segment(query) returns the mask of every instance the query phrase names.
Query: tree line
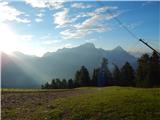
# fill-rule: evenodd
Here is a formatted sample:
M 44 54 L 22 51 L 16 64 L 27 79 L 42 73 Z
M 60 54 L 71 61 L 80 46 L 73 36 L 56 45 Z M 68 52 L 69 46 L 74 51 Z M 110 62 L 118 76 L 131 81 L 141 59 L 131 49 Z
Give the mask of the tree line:
M 48 82 L 41 86 L 42 89 L 70 89 L 75 88 L 75 87 L 74 83 L 72 79 L 67 80 L 65 79 L 61 80 L 58 78 L 56 79 L 52 79 L 50 84 L 49 82 Z
M 160 59 L 156 52 L 153 52 L 151 56 L 150 56 L 147 54 L 142 55 L 138 60 L 138 66 L 136 70 L 133 69 L 129 62 L 126 62 L 120 69 L 117 65 L 113 64 L 114 65 L 114 69 L 111 71 L 109 70 L 107 66 L 108 62 L 106 58 L 103 58 L 100 69 L 99 67 L 93 70 L 92 76 L 91 77 L 86 67 L 84 66 L 81 67 L 79 71 L 78 69 L 76 72 L 73 80 L 71 79 L 68 80 L 64 79 L 63 80 L 57 79 L 53 79 L 50 84 L 47 82 L 44 86 L 43 84 L 42 88 L 47 89 L 61 89 L 72 88 L 90 86 L 124 86 L 143 87 L 156 87 L 160 86 Z

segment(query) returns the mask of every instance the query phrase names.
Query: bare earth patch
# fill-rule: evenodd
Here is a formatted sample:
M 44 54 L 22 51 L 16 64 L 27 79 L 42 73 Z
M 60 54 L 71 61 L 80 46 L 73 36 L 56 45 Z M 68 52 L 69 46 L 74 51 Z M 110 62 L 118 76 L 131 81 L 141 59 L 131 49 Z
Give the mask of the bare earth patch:
M 77 96 L 83 94 L 85 94 L 93 92 L 93 90 L 89 89 L 73 89 L 69 90 L 65 90 L 47 91 L 27 92 L 22 92 L 14 91 L 12 92 L 2 91 L 1 100 L 1 104 L 2 110 L 1 108 L 2 114 L 2 119 L 5 120 L 29 120 L 30 118 L 30 113 L 36 111 L 39 106 L 48 106 L 49 108 L 49 102 L 59 98 L 62 98 L 72 96 Z

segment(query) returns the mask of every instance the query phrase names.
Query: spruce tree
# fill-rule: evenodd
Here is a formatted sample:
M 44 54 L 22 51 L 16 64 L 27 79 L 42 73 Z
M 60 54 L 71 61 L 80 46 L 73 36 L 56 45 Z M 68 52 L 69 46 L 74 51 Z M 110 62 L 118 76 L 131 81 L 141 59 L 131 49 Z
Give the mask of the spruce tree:
M 110 73 L 106 71 L 108 71 L 107 63 L 108 65 L 108 60 L 106 58 L 102 58 L 101 66 L 98 74 L 98 86 L 103 87 L 101 86 L 106 86 L 108 81 L 107 76 L 108 73 Z
M 56 81 L 56 87 L 57 89 L 61 89 L 62 87 L 62 86 L 61 82 L 59 78 L 57 78 Z
M 117 65 L 114 65 L 113 73 L 112 71 L 114 85 L 119 85 L 120 79 L 120 71 Z
M 54 89 L 56 88 L 56 84 L 55 79 L 52 79 L 51 84 L 51 88 Z
M 134 86 L 135 85 L 134 76 L 134 71 L 131 65 L 130 65 L 127 61 L 124 66 L 121 68 L 120 77 L 120 85 L 123 86 Z
M 108 68 L 107 67 L 106 72 L 107 84 L 105 85 L 110 86 L 114 85 L 112 74 Z
M 152 54 L 151 58 L 150 59 L 149 75 L 149 79 L 150 79 L 151 86 L 156 87 L 156 86 L 160 86 L 160 60 L 158 54 L 154 51 Z
M 69 79 L 68 82 L 68 88 L 70 89 L 74 88 L 74 83 L 72 79 Z
M 136 73 L 136 86 L 141 87 L 147 87 L 151 86 L 151 83 L 149 78 L 149 74 L 150 62 L 150 58 L 148 54 L 145 54 L 141 56 L 138 60 L 138 65 Z
M 80 78 L 79 78 L 81 82 L 81 86 L 89 86 L 90 80 L 89 72 L 88 71 L 86 67 L 84 66 L 82 66 L 80 70 Z
M 90 84 L 92 86 L 97 86 L 98 79 L 99 67 L 98 69 L 94 69 L 93 72 L 92 78 Z
M 66 89 L 67 87 L 67 83 L 66 79 L 63 79 L 61 83 L 61 87 L 62 89 Z
M 50 89 L 50 84 L 47 82 L 44 86 L 45 89 Z
M 81 85 L 80 75 L 80 71 L 77 71 L 75 74 L 75 79 L 74 77 L 75 85 L 76 87 L 80 87 Z

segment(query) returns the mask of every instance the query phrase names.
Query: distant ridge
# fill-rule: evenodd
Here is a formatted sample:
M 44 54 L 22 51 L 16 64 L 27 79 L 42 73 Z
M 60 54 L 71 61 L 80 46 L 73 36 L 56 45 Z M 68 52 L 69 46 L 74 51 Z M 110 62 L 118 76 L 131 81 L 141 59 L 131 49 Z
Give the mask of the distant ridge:
M 2 66 L 2 87 L 16 87 L 17 85 L 25 87 L 33 87 L 33 84 L 29 84 L 34 82 L 34 86 L 39 86 L 47 81 L 52 79 L 53 78 L 73 78 L 76 71 L 83 65 L 85 65 L 89 70 L 91 76 L 92 73 L 94 68 L 96 68 L 100 66 L 101 61 L 103 57 L 107 57 L 109 64 L 109 68 L 113 68 L 112 63 L 113 63 L 117 64 L 120 68 L 126 61 L 130 62 L 133 67 L 136 68 L 136 63 L 137 59 L 133 56 L 131 55 L 120 46 L 118 46 L 112 50 L 107 50 L 96 48 L 94 44 L 92 43 L 86 43 L 79 46 L 71 48 L 64 48 L 60 49 L 55 52 L 49 52 L 44 55 L 45 56 L 39 57 L 31 56 L 19 53 L 14 53 L 16 57 L 11 56 L 9 55 L 5 55 L 5 58 L 2 54 L 2 64 L 6 62 L 4 61 L 9 61 L 9 63 Z M 20 71 L 24 70 L 23 75 Z M 29 79 L 28 82 L 25 80 Z

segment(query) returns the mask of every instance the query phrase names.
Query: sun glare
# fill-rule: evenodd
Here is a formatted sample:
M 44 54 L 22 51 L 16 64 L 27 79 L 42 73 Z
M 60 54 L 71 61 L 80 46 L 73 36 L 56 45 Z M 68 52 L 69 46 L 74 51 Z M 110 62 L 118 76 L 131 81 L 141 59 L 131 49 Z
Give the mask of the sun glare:
M 33 48 L 30 42 L 30 41 L 32 38 L 32 36 L 30 35 L 20 35 L 14 32 L 9 25 L 2 23 L 0 23 L 0 51 L 4 52 L 8 54 L 12 54 L 15 51 L 17 51 L 21 52 L 25 54 L 33 55 L 34 54 L 38 56 L 42 56 L 44 52 L 43 50 L 35 48 Z
M 0 50 L 7 53 L 13 53 L 11 52 L 16 51 L 18 43 L 16 34 L 13 32 L 7 24 L 2 24 L 0 28 L 0 39 L 1 37 L 0 42 Z

